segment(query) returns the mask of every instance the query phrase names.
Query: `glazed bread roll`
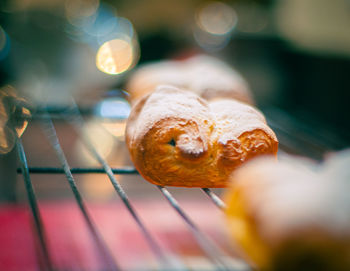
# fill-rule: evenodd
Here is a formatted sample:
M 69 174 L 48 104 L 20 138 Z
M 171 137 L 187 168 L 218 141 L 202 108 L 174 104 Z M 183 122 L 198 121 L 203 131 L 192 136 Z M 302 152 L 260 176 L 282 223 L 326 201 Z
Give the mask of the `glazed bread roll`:
M 226 187 L 230 173 L 247 160 L 259 155 L 268 154 L 277 155 L 278 142 L 274 133 L 267 125 L 262 114 L 251 106 L 230 99 L 207 102 L 193 93 L 170 86 L 158 86 L 155 91 L 139 100 L 133 107 L 126 126 L 126 142 L 136 168 L 144 178 L 154 184 L 168 186 L 199 187 Z
M 164 61 L 148 64 L 141 67 L 131 76 L 126 88 L 130 95 L 130 101 L 133 103 L 145 95 L 153 91 L 157 86 L 162 84 L 173 85 L 193 92 L 207 100 L 212 100 L 222 98 L 232 98 L 250 104 L 254 103 L 247 83 L 240 74 L 218 59 L 209 56 L 201 55 L 180 61 Z
M 232 184 L 225 197 L 227 208 L 226 212 L 230 232 L 235 240 L 243 249 L 247 257 L 256 264 L 259 270 L 345 270 L 350 270 L 350 172 L 348 168 L 350 161 L 350 152 L 348 152 L 347 159 L 342 161 L 342 166 L 337 161 L 337 168 L 333 165 L 335 161 L 329 162 L 321 168 L 306 160 L 292 159 L 277 162 L 269 158 L 259 158 L 248 163 L 233 173 Z

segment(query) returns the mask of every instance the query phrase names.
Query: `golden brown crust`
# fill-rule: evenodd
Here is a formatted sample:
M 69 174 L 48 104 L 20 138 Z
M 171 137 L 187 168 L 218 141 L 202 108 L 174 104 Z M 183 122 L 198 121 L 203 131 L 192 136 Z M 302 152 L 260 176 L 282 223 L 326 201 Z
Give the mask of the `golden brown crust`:
M 248 163 L 232 174 L 232 186 L 226 191 L 225 199 L 227 206 L 226 212 L 229 228 L 234 240 L 238 242 L 250 259 L 262 270 L 320 270 L 320 262 L 323 270 L 349 270 L 350 264 L 350 258 L 345 255 L 350 255 L 350 217 L 349 213 L 350 201 L 347 193 L 349 186 L 348 179 L 343 181 L 334 178 L 342 174 L 333 172 L 332 176 L 327 176 L 324 169 L 316 171 L 312 170 L 317 166 L 309 161 L 302 159 L 290 159 L 278 162 L 270 158 L 260 158 Z M 305 265 L 308 260 L 313 261 L 311 266 L 299 266 L 303 260 Z M 343 167 L 343 172 L 348 171 L 348 165 Z
M 230 98 L 250 104 L 254 104 L 248 85 L 241 75 L 222 62 L 212 57 L 202 55 L 190 58 L 186 60 L 178 61 L 164 61 L 145 65 L 137 70 L 132 76 L 127 84 L 126 89 L 130 95 L 130 101 L 133 103 L 145 95 L 149 94 L 159 85 L 168 84 L 189 90 L 207 100 L 212 100 L 220 98 Z
M 229 174 L 245 161 L 257 155 L 266 154 L 276 154 L 278 142 L 272 130 L 268 127 L 262 114 L 250 106 L 233 100 L 219 101 L 208 103 L 193 93 L 170 86 L 159 86 L 153 93 L 144 97 L 135 104 L 128 119 L 126 130 L 126 141 L 134 164 L 144 178 L 151 182 L 159 185 L 193 187 L 226 187 Z

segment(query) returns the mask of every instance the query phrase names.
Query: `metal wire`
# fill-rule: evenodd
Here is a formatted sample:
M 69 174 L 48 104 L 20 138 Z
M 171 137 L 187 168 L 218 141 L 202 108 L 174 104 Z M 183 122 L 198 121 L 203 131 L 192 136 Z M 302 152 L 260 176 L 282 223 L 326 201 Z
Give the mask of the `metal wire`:
M 29 173 L 36 174 L 64 174 L 65 172 L 63 168 L 51 167 L 28 167 Z M 97 168 L 93 167 L 89 168 L 82 168 L 70 168 L 70 172 L 73 174 L 105 174 L 105 168 Z M 208 188 L 201 188 L 209 197 L 214 204 L 219 208 L 223 210 L 226 208 L 225 204 L 213 191 Z M 121 168 L 111 168 L 112 174 L 123 175 L 128 175 L 139 174 L 135 168 L 131 167 L 125 167 Z M 22 173 L 21 168 L 17 168 L 17 173 Z
M 114 259 L 109 249 L 98 231 L 96 226 L 91 219 L 88 213 L 80 193 L 77 187 L 71 171 L 67 160 L 58 139 L 52 120 L 48 117 L 43 124 L 44 131 L 45 131 L 51 145 L 55 151 L 64 172 L 67 180 L 75 198 L 80 210 L 82 213 L 89 230 L 98 248 L 98 253 L 100 256 L 102 261 L 107 263 L 108 267 L 108 270 L 120 270 L 120 268 Z
M 38 174 L 64 174 L 65 172 L 63 168 L 51 167 L 28 167 L 29 173 Z M 73 174 L 105 174 L 105 169 L 103 168 L 70 168 L 70 172 Z M 134 168 L 130 168 L 125 167 L 121 168 L 110 168 L 114 175 L 115 174 L 121 175 L 124 174 L 138 174 L 137 170 Z M 17 172 L 18 173 L 22 173 L 22 169 L 18 167 Z
M 232 270 L 225 262 L 221 257 L 226 254 L 220 249 L 206 237 L 192 221 L 185 213 L 179 205 L 175 198 L 171 194 L 164 186 L 157 186 L 162 193 L 171 205 L 185 222 L 194 236 L 198 243 L 207 255 L 217 266 L 217 270 Z
M 156 241 L 152 236 L 142 221 L 127 197 L 127 195 L 120 184 L 115 177 L 113 172 L 111 168 L 108 164 L 98 152 L 92 143 L 89 138 L 88 139 L 83 131 L 82 131 L 84 120 L 79 113 L 79 109 L 74 102 L 74 107 L 71 109 L 74 113 L 72 119 L 72 115 L 68 115 L 67 119 L 77 131 L 81 136 L 81 138 L 87 149 L 92 155 L 101 165 L 108 176 L 114 188 L 138 226 L 155 256 L 157 257 L 161 264 L 161 268 L 165 270 L 174 270 L 178 268 L 179 260 L 175 265 L 173 260 L 166 256 L 159 245 Z M 187 269 L 183 266 L 184 270 Z
M 112 260 L 112 269 L 118 270 L 119 266 L 113 264 L 113 259 L 107 248 L 100 237 L 87 212 L 80 194 L 77 188 L 72 174 L 85 174 L 98 173 L 107 174 L 114 188 L 137 224 L 154 254 L 160 261 L 164 270 L 178 270 L 180 265 L 181 270 L 187 270 L 178 260 L 175 265 L 164 253 L 137 214 L 129 200 L 125 192 L 113 174 L 137 174 L 138 172 L 133 168 L 111 168 L 98 152 L 89 139 L 85 135 L 82 130 L 84 121 L 76 105 L 72 108 L 65 108 L 65 112 L 55 112 L 57 119 L 62 118 L 70 122 L 80 135 L 83 142 L 89 151 L 97 161 L 101 164 L 102 168 L 70 168 L 60 145 L 51 119 L 48 114 L 42 114 L 40 120 L 46 123 L 46 128 L 49 140 L 55 150 L 63 168 L 47 167 L 31 167 L 26 169 L 28 173 L 44 174 L 65 174 L 81 211 L 94 238 L 103 252 L 103 256 L 108 261 Z M 224 252 L 202 233 L 180 206 L 168 190 L 161 186 L 158 187 L 167 200 L 188 226 L 199 245 L 207 255 L 210 260 L 214 263 L 217 270 L 233 270 L 224 259 L 226 256 Z M 222 210 L 226 207 L 223 201 L 208 188 L 202 188 L 203 192 L 207 195 L 216 206 Z M 17 169 L 18 174 L 26 171 L 25 169 L 21 168 Z
M 202 192 L 203 190 L 205 194 L 207 194 L 214 204 L 219 208 L 223 210 L 227 207 L 226 206 L 224 202 L 213 192 L 208 188 L 202 188 Z
M 25 185 L 26 190 L 30 208 L 33 216 L 36 231 L 39 241 L 41 250 L 42 258 L 44 266 L 43 269 L 51 271 L 53 268 L 52 262 L 47 248 L 47 243 L 42 221 L 35 194 L 32 184 L 28 168 L 26 157 L 22 143 L 20 137 L 17 140 L 16 146 L 19 158 L 20 165 L 22 170 L 22 174 Z
M 48 130 L 51 130 L 49 139 L 55 150 L 62 165 L 62 168 L 48 167 L 28 167 L 21 141 L 17 141 L 17 148 L 21 164 L 21 168 L 16 169 L 18 173 L 22 173 L 25 183 L 29 201 L 39 239 L 45 265 L 45 270 L 53 270 L 52 265 L 47 248 L 45 236 L 33 188 L 30 179 L 30 173 L 41 174 L 65 174 L 80 208 L 91 232 L 104 255 L 102 255 L 108 261 L 113 258 L 100 237 L 84 206 L 83 201 L 77 188 L 72 174 L 88 174 L 95 173 L 107 175 L 116 191 L 140 229 L 155 256 L 159 259 L 165 270 L 176 270 L 179 268 L 168 268 L 171 266 L 176 266 L 164 253 L 143 223 L 130 202 L 125 192 L 114 175 L 115 174 L 137 174 L 138 172 L 133 168 L 111 168 L 98 152 L 91 142 L 82 131 L 84 120 L 81 112 L 73 101 L 74 107 L 55 108 L 51 108 L 49 117 L 46 112 L 46 108 L 37 111 L 35 118 L 41 122 L 49 120 Z M 96 160 L 101 164 L 102 168 L 70 168 L 60 145 L 52 123 L 51 118 L 69 121 L 81 136 L 86 147 Z M 187 225 L 198 243 L 208 257 L 216 266 L 218 270 L 233 270 L 222 258 L 226 254 L 201 232 L 191 219 L 179 205 L 177 201 L 165 187 L 158 186 L 159 189 L 173 208 L 177 212 Z M 283 126 L 278 125 L 278 121 L 270 121 L 271 125 L 285 140 L 280 140 L 284 144 L 292 149 L 299 149 L 294 146 L 299 140 L 302 146 L 306 145 L 306 151 L 302 148 L 304 152 L 308 151 L 313 155 L 323 153 L 326 148 L 321 142 L 317 142 L 310 147 L 308 140 L 303 137 L 296 137 L 288 131 L 285 130 Z M 225 204 L 213 191 L 208 188 L 201 189 L 219 209 L 223 210 L 226 208 Z M 91 109 L 84 109 L 83 114 L 91 114 Z M 113 269 L 118 270 L 116 263 Z M 180 270 L 186 269 L 183 265 Z

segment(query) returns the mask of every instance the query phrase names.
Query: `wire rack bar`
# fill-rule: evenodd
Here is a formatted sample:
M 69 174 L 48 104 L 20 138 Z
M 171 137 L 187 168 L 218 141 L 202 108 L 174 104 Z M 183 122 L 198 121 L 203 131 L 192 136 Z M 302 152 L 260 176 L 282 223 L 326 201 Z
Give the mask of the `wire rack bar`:
M 159 260 L 161 261 L 164 266 L 168 266 L 168 262 L 166 258 L 160 247 L 156 242 L 137 214 L 134 208 L 131 204 L 125 192 L 115 177 L 110 167 L 105 161 L 90 144 L 86 142 L 90 151 L 96 159 L 100 162 L 109 178 L 114 188 L 124 203 L 126 207 L 130 213 L 141 230 L 149 245 L 151 249 Z
M 51 167 L 28 167 L 29 173 L 36 174 L 64 174 L 65 172 L 63 168 Z M 104 174 L 106 173 L 104 168 L 70 168 L 70 172 L 73 174 Z M 225 203 L 211 190 L 208 188 L 201 188 L 209 197 L 216 206 L 221 209 L 225 209 L 226 207 Z M 112 173 L 118 175 L 135 174 L 139 174 L 137 170 L 132 167 L 128 168 L 127 166 L 122 168 L 111 168 Z M 17 173 L 22 173 L 22 169 L 17 167 Z
M 36 174 L 64 174 L 65 172 L 63 168 L 51 167 L 28 167 L 29 173 Z M 106 173 L 104 168 L 95 168 L 70 168 L 70 172 L 73 174 L 104 174 Z M 201 188 L 209 197 L 216 206 L 221 209 L 224 210 L 226 207 L 225 203 L 211 190 L 208 188 Z M 118 175 L 135 174 L 139 174 L 135 168 L 131 167 L 125 167 L 121 168 L 111 168 L 112 173 Z M 22 173 L 22 169 L 17 167 L 17 173 Z
M 162 186 L 156 185 L 171 205 L 185 222 L 194 236 L 200 246 L 207 255 L 217 266 L 217 270 L 232 270 L 232 268 L 228 267 L 224 260 L 222 258 L 225 254 L 224 252 L 207 238 L 192 221 L 186 214 L 180 206 L 176 200 L 166 188 Z
M 159 245 L 156 241 L 152 236 L 136 212 L 129 199 L 127 195 L 118 181 L 115 177 L 113 172 L 111 168 L 108 164 L 98 152 L 94 146 L 91 142 L 89 138 L 87 138 L 83 131 L 83 126 L 84 120 L 80 114 L 77 106 L 75 105 L 71 110 L 75 112 L 73 116 L 69 114 L 65 119 L 70 122 L 75 129 L 76 129 L 87 149 L 98 162 L 100 163 L 111 182 L 114 188 L 141 231 L 151 249 L 151 250 L 161 263 L 163 269 L 165 270 L 174 265 L 173 261 L 170 260 L 164 253 Z
M 69 165 L 59 141 L 57 134 L 51 119 L 47 118 L 45 122 L 43 122 L 43 128 L 51 145 L 55 151 L 64 172 L 67 180 L 75 198 L 80 210 L 82 213 L 89 230 L 98 248 L 98 253 L 103 261 L 108 264 L 108 270 L 120 270 L 120 268 L 114 259 L 109 249 L 97 229 L 96 226 L 91 219 L 88 213 L 81 195 L 77 187 L 71 171 Z
M 43 226 L 42 220 L 38 206 L 34 190 L 32 184 L 28 168 L 26 157 L 22 143 L 20 137 L 17 140 L 16 146 L 19 158 L 20 165 L 22 170 L 22 174 L 25 185 L 26 190 L 30 208 L 33 216 L 36 231 L 39 241 L 41 250 L 42 258 L 44 266 L 44 270 L 53 270 L 52 262 L 48 251 L 47 246 L 46 238 Z
M 29 173 L 38 174 L 64 174 L 65 172 L 63 168 L 51 167 L 28 167 Z M 104 168 L 70 168 L 70 172 L 73 174 L 104 174 L 106 173 Z M 126 174 L 138 174 L 137 170 L 134 168 L 129 167 L 131 168 L 111 168 L 112 173 L 115 174 L 121 174 L 119 175 Z M 18 173 L 22 173 L 22 169 L 18 167 L 17 172 Z
M 203 190 L 205 194 L 207 194 L 214 204 L 219 208 L 223 210 L 227 207 L 226 206 L 224 202 L 211 190 L 208 188 L 202 188 L 202 192 Z

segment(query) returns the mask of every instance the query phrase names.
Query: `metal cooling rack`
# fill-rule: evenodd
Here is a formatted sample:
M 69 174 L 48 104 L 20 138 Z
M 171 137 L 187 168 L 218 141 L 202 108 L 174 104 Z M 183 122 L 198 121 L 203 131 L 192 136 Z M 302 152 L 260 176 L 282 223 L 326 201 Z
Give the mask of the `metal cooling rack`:
M 73 174 L 85 174 L 98 173 L 107 175 L 115 190 L 138 227 L 159 264 L 158 270 L 188 270 L 179 258 L 163 250 L 142 221 L 115 175 L 130 174 L 138 174 L 134 168 L 127 167 L 123 168 L 111 168 L 105 160 L 82 131 L 85 121 L 83 116 L 92 110 L 83 110 L 83 112 L 75 105 L 67 108 L 53 107 L 42 108 L 32 117 L 42 124 L 43 129 L 62 167 L 29 167 L 27 162 L 24 148 L 20 139 L 17 140 L 17 149 L 20 165 L 16 172 L 22 174 L 38 241 L 40 265 L 42 270 L 56 270 L 53 264 L 47 244 L 46 237 L 34 189 L 31 180 L 31 174 L 64 174 L 72 191 L 76 201 L 96 246 L 99 257 L 105 264 L 107 270 L 121 270 L 117 260 L 113 255 L 98 231 L 85 206 L 84 200 L 76 185 Z M 102 167 L 94 168 L 71 168 L 68 163 L 59 141 L 52 119 L 66 121 L 75 129 L 89 151 Z M 236 270 L 225 260 L 227 256 L 223 250 L 202 232 L 199 228 L 180 206 L 173 195 L 164 186 L 157 186 L 160 192 L 185 223 L 200 247 L 212 264 L 214 270 Z M 280 125 L 274 111 L 270 111 L 267 115 L 271 126 L 276 132 L 280 140 L 280 146 L 287 150 L 296 150 L 311 157 L 318 157 L 330 149 L 329 145 L 320 142 L 319 138 L 315 141 L 298 135 Z M 223 201 L 211 190 L 207 188 L 201 189 L 221 211 L 226 207 Z M 281 116 L 281 112 L 276 115 Z
M 106 265 L 106 270 L 121 270 L 116 259 L 115 259 L 99 233 L 85 206 L 84 200 L 81 195 L 77 187 L 73 174 L 88 174 L 95 173 L 106 174 L 123 203 L 137 225 L 139 229 L 159 263 L 159 270 L 187 270 L 180 260 L 169 255 L 163 250 L 147 228 L 134 208 L 123 188 L 115 177 L 115 174 L 119 175 L 124 174 L 139 174 L 134 168 L 111 168 L 105 160 L 82 131 L 84 124 L 84 120 L 78 108 L 74 106 L 70 108 L 64 108 L 60 110 L 55 107 L 53 110 L 49 108 L 38 110 L 33 118 L 39 121 L 56 155 L 60 162 L 61 167 L 29 167 L 26 160 L 26 154 L 20 139 L 17 142 L 17 150 L 20 162 L 20 167 L 16 171 L 22 174 L 24 181 L 31 212 L 34 222 L 36 234 L 40 245 L 40 255 L 42 270 L 55 270 L 48 250 L 45 233 L 33 186 L 31 180 L 31 174 L 64 174 L 66 178 L 92 237 L 95 242 L 100 257 Z M 52 119 L 68 121 L 79 134 L 88 150 L 101 166 L 100 168 L 70 168 L 67 160 L 61 146 Z M 201 248 L 213 265 L 213 270 L 234 270 L 224 259 L 226 253 L 221 249 L 211 240 L 205 235 L 180 206 L 174 196 L 164 186 L 157 186 L 160 192 L 183 220 Z M 226 208 L 224 204 L 221 200 L 214 192 L 207 188 L 202 188 L 202 190 L 212 201 L 220 209 Z

